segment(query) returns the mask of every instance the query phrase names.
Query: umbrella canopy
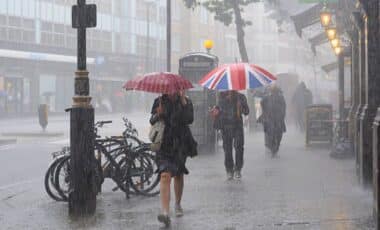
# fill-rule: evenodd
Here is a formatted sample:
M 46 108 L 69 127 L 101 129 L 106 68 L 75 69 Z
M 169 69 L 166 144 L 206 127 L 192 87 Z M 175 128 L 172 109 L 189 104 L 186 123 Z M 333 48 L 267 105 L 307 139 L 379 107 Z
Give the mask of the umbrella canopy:
M 264 69 L 258 66 L 252 64 L 242 63 L 237 63 L 235 64 L 228 64 L 218 67 L 206 75 L 199 83 L 201 85 L 206 88 L 214 90 L 240 90 L 253 89 L 268 85 L 275 81 L 276 77 Z
M 157 73 L 151 73 L 141 76 L 139 76 L 134 79 L 128 81 L 123 87 L 127 90 L 135 90 L 154 93 L 170 94 L 178 92 L 178 91 L 193 88 L 192 83 L 186 79 L 176 74 L 172 73 L 161 72 Z

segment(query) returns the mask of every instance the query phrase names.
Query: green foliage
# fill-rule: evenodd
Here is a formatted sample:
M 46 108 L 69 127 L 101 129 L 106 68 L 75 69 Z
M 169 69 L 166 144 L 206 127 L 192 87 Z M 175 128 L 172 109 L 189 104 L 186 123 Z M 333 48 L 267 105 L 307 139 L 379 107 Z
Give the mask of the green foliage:
M 244 12 L 244 7 L 250 4 L 255 2 L 259 2 L 261 0 L 203 0 L 205 1 L 199 0 L 183 0 L 186 6 L 186 7 L 194 9 L 196 7 L 201 5 L 205 7 L 210 12 L 214 13 L 214 18 L 219 21 L 223 23 L 224 25 L 228 26 L 232 24 L 235 17 L 234 8 L 237 6 L 240 12 Z M 242 19 L 241 23 L 243 27 L 247 26 L 252 25 L 252 22 Z

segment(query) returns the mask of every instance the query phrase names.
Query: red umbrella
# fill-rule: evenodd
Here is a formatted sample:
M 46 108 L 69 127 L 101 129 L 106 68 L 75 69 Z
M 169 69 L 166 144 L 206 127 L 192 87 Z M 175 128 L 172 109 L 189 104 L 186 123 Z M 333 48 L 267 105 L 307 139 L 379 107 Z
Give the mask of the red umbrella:
M 154 93 L 171 94 L 177 92 L 181 90 L 185 90 L 193 87 L 192 83 L 186 79 L 176 74 L 172 73 L 160 72 L 161 73 L 151 73 L 141 76 L 139 76 L 133 79 L 128 81 L 123 87 L 127 90 L 135 90 Z

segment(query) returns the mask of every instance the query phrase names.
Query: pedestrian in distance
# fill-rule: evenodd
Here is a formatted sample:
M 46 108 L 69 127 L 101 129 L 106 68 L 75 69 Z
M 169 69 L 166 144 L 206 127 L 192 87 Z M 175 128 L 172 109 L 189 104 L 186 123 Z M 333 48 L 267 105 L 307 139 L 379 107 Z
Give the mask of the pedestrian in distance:
M 296 124 L 301 131 L 303 132 L 305 129 L 305 112 L 308 106 L 312 104 L 313 102 L 313 97 L 312 93 L 306 86 L 304 82 L 301 82 L 297 87 L 293 96 L 292 101 L 293 106 L 295 109 L 295 114 Z
M 170 186 L 173 177 L 174 179 L 175 209 L 175 215 L 178 217 L 183 216 L 183 210 L 181 204 L 184 186 L 184 174 L 188 174 L 189 172 L 185 165 L 187 156 L 193 157 L 197 155 L 197 144 L 192 135 L 189 126 L 193 121 L 193 105 L 190 99 L 182 92 L 178 93 L 170 94 L 171 95 L 165 94 L 155 99 L 152 109 L 150 123 L 153 125 L 160 121 L 164 124 L 162 139 L 161 143 L 157 151 L 158 168 L 158 172 L 160 175 L 160 191 L 161 211 L 158 217 L 158 221 L 165 224 L 165 226 L 170 226 L 170 220 L 169 211 L 170 203 Z
M 265 139 L 265 145 L 267 149 L 271 152 L 272 156 L 276 156 L 279 150 L 279 149 L 283 134 L 286 130 L 285 118 L 286 114 L 286 103 L 282 92 L 280 88 L 275 85 L 271 85 L 268 89 L 267 94 L 263 98 L 261 102 L 262 114 L 258 120 L 262 123 L 264 127 Z
M 246 96 L 236 91 L 227 91 L 221 93 L 218 106 L 214 106 L 211 111 L 211 114 L 214 120 L 214 128 L 221 130 L 223 143 L 223 147 L 225 155 L 225 167 L 227 175 L 227 179 L 230 180 L 234 178 L 239 179 L 241 178 L 241 171 L 243 167 L 244 159 L 244 132 L 242 115 L 248 116 L 249 112 L 249 109 Z M 233 146 L 235 150 L 235 163 L 233 156 Z

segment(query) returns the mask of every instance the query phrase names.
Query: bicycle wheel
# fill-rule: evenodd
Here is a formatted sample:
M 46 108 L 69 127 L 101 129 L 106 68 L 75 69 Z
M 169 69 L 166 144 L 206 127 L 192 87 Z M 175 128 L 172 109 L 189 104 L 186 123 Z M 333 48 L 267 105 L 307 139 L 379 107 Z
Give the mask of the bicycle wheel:
M 149 149 L 143 149 L 130 160 L 128 170 L 128 180 L 129 178 L 131 188 L 139 194 L 146 196 L 154 196 L 160 193 L 157 188 L 160 178 L 157 172 L 158 166 L 155 157 L 151 153 Z
M 55 175 L 54 177 L 57 167 L 57 165 L 65 158 L 56 158 L 51 164 L 45 174 L 44 181 L 44 183 L 45 189 L 47 193 L 53 200 L 58 201 L 64 201 L 64 200 L 60 195 L 56 188 L 55 183 Z
M 70 182 L 69 177 L 70 161 L 70 157 L 68 157 L 64 159 L 57 165 L 57 167 L 54 177 L 55 175 L 55 185 L 56 189 L 61 197 L 62 197 L 63 201 L 68 201 L 68 196 L 70 187 L 69 184 Z

